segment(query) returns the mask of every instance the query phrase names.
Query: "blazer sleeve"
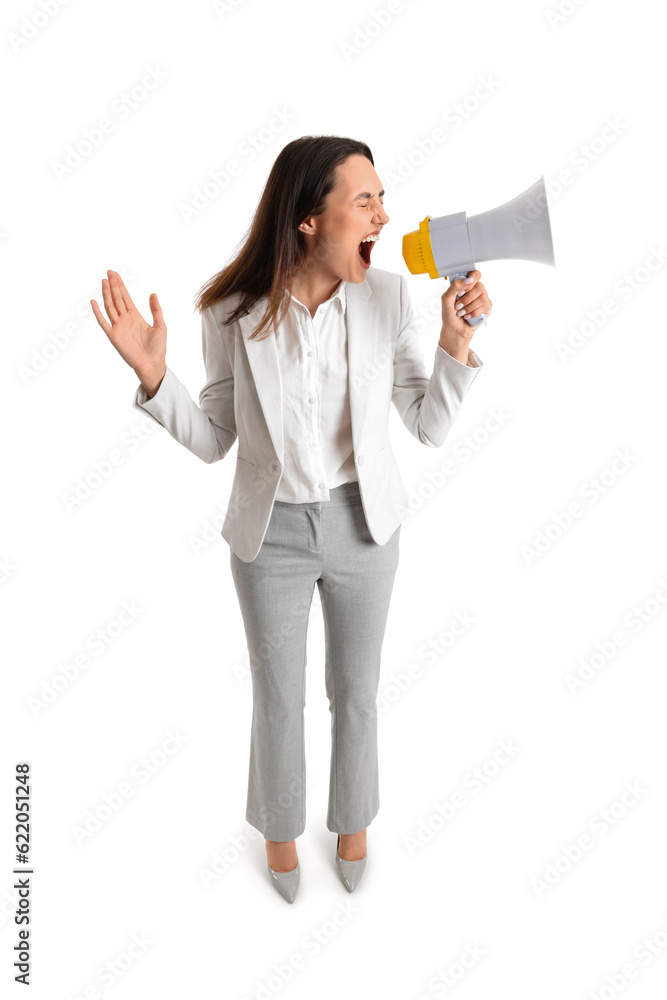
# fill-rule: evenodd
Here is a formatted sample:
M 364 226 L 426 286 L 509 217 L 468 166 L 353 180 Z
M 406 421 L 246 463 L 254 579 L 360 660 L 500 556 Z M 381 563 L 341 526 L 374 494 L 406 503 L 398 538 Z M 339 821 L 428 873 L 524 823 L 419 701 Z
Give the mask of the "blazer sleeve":
M 234 382 L 233 371 L 225 341 L 209 306 L 202 311 L 202 347 L 207 381 L 199 393 L 199 406 L 194 402 L 186 388 L 169 366 L 155 395 L 149 399 L 141 383 L 135 393 L 132 405 L 164 427 L 172 437 L 203 461 L 210 464 L 225 457 L 237 437 L 234 410 Z
M 438 344 L 436 344 L 433 373 L 429 379 L 424 362 L 406 279 L 400 275 L 400 325 L 394 356 L 392 401 L 408 430 L 425 445 L 432 447 L 442 446 L 461 408 L 463 400 L 484 364 L 470 348 L 467 366 L 454 358 Z

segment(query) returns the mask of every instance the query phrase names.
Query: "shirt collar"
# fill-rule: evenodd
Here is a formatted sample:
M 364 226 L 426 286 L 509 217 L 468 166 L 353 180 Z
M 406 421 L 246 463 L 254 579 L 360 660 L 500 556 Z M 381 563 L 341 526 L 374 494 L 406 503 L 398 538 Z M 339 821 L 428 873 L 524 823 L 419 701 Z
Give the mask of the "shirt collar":
M 338 299 L 341 304 L 342 311 L 345 312 L 346 308 L 346 284 L 345 280 L 341 279 L 340 283 L 335 293 L 331 297 L 331 299 Z
M 335 300 L 339 301 L 342 312 L 345 314 L 346 310 L 346 281 L 342 279 L 341 280 L 336 290 L 322 305 L 326 305 Z M 300 305 L 306 308 L 304 304 L 299 301 L 295 296 L 290 293 L 290 297 Z

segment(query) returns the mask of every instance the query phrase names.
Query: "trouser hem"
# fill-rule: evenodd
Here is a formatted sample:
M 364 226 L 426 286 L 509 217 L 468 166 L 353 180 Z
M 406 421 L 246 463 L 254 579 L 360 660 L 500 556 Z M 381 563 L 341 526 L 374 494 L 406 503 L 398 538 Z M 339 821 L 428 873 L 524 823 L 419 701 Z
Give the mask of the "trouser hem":
M 304 833 L 305 828 L 304 824 L 294 829 L 297 831 L 290 834 L 289 827 L 287 831 L 279 829 L 274 830 L 269 826 L 255 818 L 250 814 L 246 814 L 246 821 L 261 833 L 266 840 L 285 841 L 295 840 Z

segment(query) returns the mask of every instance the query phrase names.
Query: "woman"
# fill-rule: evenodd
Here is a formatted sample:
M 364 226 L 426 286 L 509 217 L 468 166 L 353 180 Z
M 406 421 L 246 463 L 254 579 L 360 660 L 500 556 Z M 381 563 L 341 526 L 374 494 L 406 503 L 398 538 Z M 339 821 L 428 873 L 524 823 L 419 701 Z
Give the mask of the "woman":
M 405 277 L 369 267 L 372 248 L 389 221 L 371 151 L 364 142 L 333 136 L 306 136 L 286 144 L 273 165 L 245 243 L 236 258 L 199 291 L 206 379 L 197 404 L 165 361 L 167 331 L 156 293 L 148 299 L 154 326 L 143 321 L 119 275 L 111 270 L 101 284 L 108 323 L 94 299 L 90 302 L 101 328 L 140 380 L 132 405 L 159 422 L 173 437 L 207 463 L 224 458 L 238 437 L 237 469 L 221 534 L 230 544 L 230 564 L 246 633 L 253 685 L 253 707 L 246 819 L 265 835 L 268 873 L 285 900 L 293 902 L 301 878 L 295 841 L 305 828 L 305 762 L 303 716 L 305 701 L 306 630 L 315 582 L 322 600 L 326 642 L 325 679 L 333 726 L 327 827 L 338 835 L 334 860 L 345 887 L 352 892 L 366 865 L 366 829 L 379 809 L 376 703 L 382 642 L 399 554 L 400 524 L 407 515 L 407 495 L 388 441 L 388 411 L 392 401 L 410 432 L 428 446 L 440 448 L 482 363 L 469 346 L 474 330 L 466 320 L 493 308 L 477 271 L 453 283 L 442 296 L 442 326 L 429 379 L 418 342 Z

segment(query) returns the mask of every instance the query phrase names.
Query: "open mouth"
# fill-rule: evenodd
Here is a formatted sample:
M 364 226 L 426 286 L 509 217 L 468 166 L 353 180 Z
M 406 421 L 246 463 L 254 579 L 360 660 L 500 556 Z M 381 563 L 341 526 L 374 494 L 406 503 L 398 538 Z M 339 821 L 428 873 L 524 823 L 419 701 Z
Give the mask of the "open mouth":
M 359 244 L 358 251 L 363 266 L 368 267 L 370 266 L 371 251 L 374 244 L 371 240 L 367 242 L 362 242 Z

